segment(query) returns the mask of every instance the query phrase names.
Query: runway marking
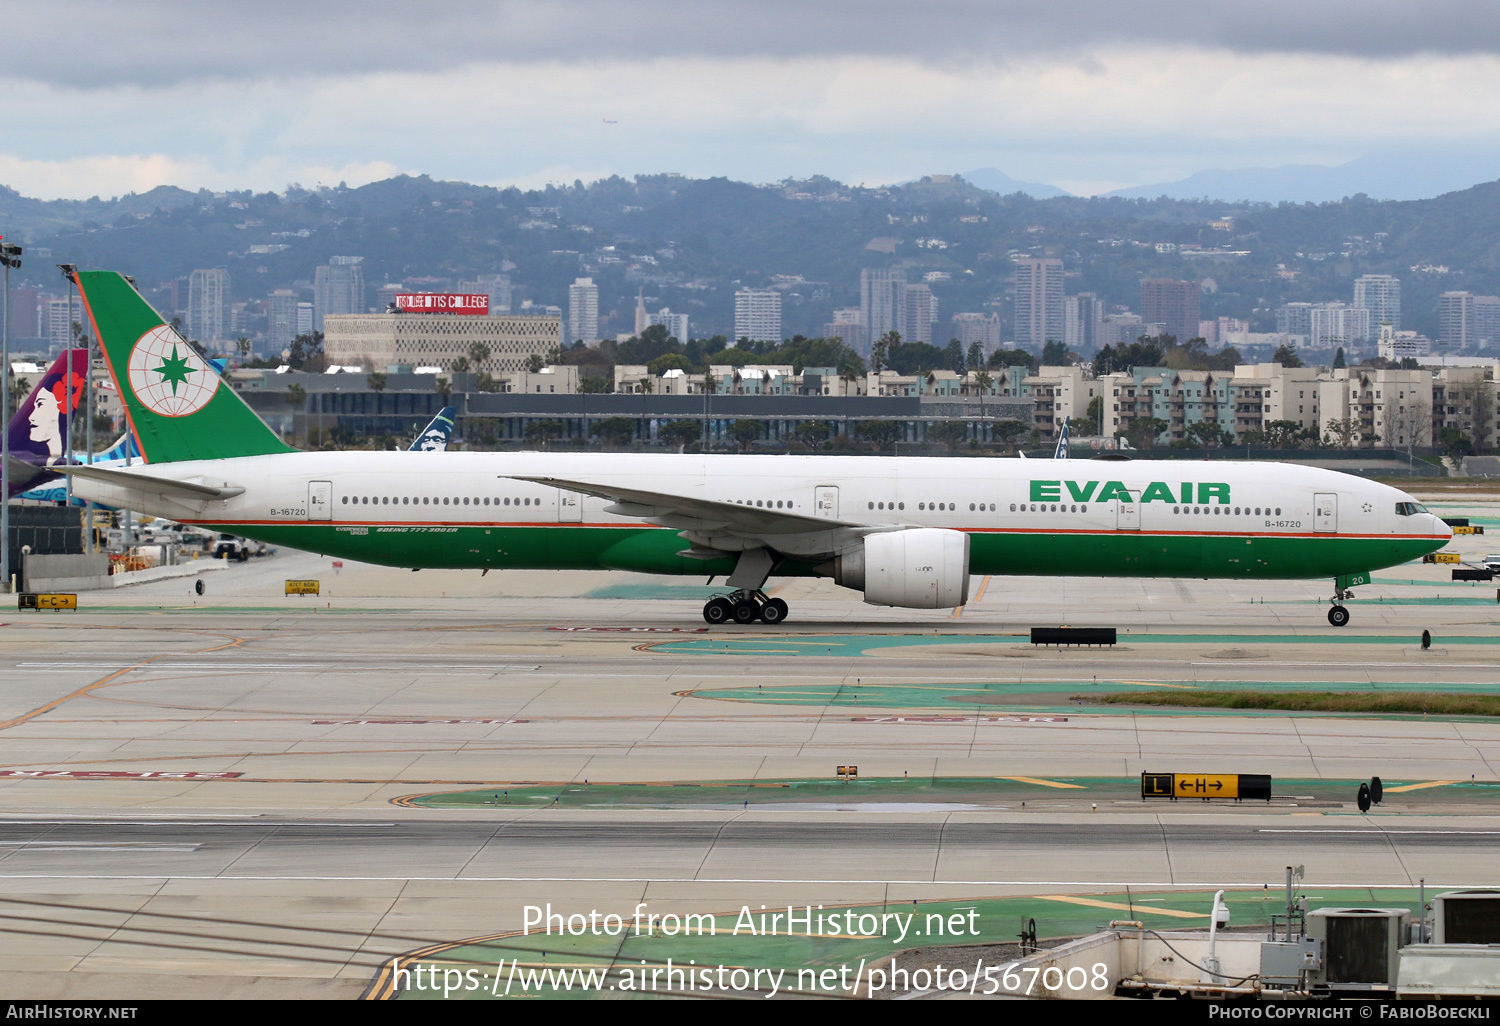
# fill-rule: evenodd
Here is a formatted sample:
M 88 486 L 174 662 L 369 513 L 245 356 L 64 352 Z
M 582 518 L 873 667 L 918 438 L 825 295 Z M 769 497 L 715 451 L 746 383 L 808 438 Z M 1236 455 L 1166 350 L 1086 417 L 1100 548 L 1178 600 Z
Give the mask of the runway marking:
M 1060 789 L 1086 789 L 1085 785 L 1080 785 L 1031 777 L 1019 776 L 1002 776 L 996 778 Z
M 1167 688 L 1189 690 L 1198 690 L 1202 689 L 1197 685 L 1171 683 L 1122 680 L 1117 682 L 1105 682 L 1108 683 L 1116 683 L 1124 685 Z
M 105 778 L 195 780 L 228 779 L 244 776 L 241 772 L 179 771 L 143 771 L 139 772 L 123 771 L 61 770 L 21 770 L 13 769 L 0 771 L 0 778 L 41 778 L 48 779 L 67 778 L 76 779 Z
M 178 653 L 162 653 L 155 656 L 151 656 L 115 671 L 101 679 L 12 719 L 0 723 L 0 731 L 25 723 L 54 709 L 76 698 L 87 696 L 96 689 L 118 685 L 120 677 L 131 671 Z M 247 639 L 235 637 L 227 643 L 185 654 L 198 655 L 240 646 Z
M 1134 912 L 1138 911 L 1178 918 L 1208 918 L 1208 914 L 1161 908 L 1141 908 L 1138 904 L 1132 905 L 1066 895 L 1037 895 L 1038 899 L 1121 911 Z
M 804 885 L 815 884 L 947 887 L 1073 887 L 1093 889 L 1123 887 L 1163 890 L 1214 890 L 1221 888 L 1263 889 L 1266 881 L 1262 878 L 1192 882 L 1173 882 L 1114 880 L 1022 880 L 842 878 L 763 878 L 460 876 L 368 876 L 147 874 L 0 873 L 0 880 L 215 881 L 353 882 L 578 883 L 749 885 Z M 1346 882 L 1303 882 L 1303 888 L 1346 888 L 1411 889 L 1406 882 L 1358 884 Z M 1493 881 L 1431 883 L 1427 886 L 1448 890 L 1493 888 Z
M 1450 785 L 1460 783 L 1458 780 L 1439 780 L 1384 788 L 1384 793 L 1399 793 Z

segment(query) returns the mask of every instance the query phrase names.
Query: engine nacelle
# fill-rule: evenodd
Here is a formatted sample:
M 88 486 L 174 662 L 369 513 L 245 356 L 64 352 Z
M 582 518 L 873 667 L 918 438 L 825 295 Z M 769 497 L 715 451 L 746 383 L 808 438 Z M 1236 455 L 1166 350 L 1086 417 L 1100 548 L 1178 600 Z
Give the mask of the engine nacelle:
M 834 580 L 839 585 L 864 592 L 864 601 L 869 604 L 913 608 L 949 608 L 966 604 L 969 579 L 969 536 L 963 532 L 926 527 L 868 535 L 861 544 L 840 554 L 834 562 Z

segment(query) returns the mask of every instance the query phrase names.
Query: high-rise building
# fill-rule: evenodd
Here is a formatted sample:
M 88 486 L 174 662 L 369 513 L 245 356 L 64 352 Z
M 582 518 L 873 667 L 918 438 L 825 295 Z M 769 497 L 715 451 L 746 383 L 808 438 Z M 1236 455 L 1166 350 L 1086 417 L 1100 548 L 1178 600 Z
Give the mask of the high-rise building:
M 315 318 L 314 303 L 303 301 L 297 303 L 296 312 L 296 335 L 311 335 L 314 330 L 313 326 Z
M 589 343 L 599 340 L 598 313 L 598 288 L 590 278 L 579 277 L 569 288 L 568 327 L 566 343 L 570 345 L 578 341 Z
M 9 319 L 10 335 L 12 339 L 31 339 L 43 337 L 39 329 L 39 307 L 41 299 L 40 290 L 35 288 L 17 288 L 11 290 L 9 300 Z
M 962 312 L 954 314 L 951 320 L 952 336 L 958 338 L 966 354 L 974 342 L 980 342 L 986 358 L 1002 346 L 1001 323 L 998 314 L 987 314 L 976 312 Z
M 192 271 L 189 280 L 188 313 L 186 329 L 190 338 L 204 342 L 218 341 L 227 338 L 229 294 L 229 275 L 227 270 L 221 269 L 199 269 Z
M 1438 300 L 1438 339 L 1465 348 L 1482 349 L 1500 343 L 1500 297 L 1474 295 L 1466 291 L 1449 291 L 1441 294 Z
M 333 256 L 328 264 L 316 267 L 314 283 L 314 331 L 324 331 L 324 317 L 330 314 L 365 313 L 365 289 L 360 256 Z
M 1141 315 L 1146 323 L 1161 323 L 1165 325 L 1166 333 L 1175 337 L 1181 344 L 1196 336 L 1200 319 L 1200 287 L 1197 282 L 1160 278 L 1148 278 L 1141 281 Z
M 278 353 L 289 345 L 298 333 L 297 319 L 299 302 L 297 293 L 290 289 L 279 289 L 272 292 L 266 299 L 267 319 L 267 328 L 266 337 L 271 350 Z
M 458 292 L 464 294 L 486 294 L 489 299 L 489 313 L 491 317 L 510 313 L 513 299 L 513 290 L 509 276 L 504 274 L 479 274 L 474 279 L 459 280 L 456 287 Z
M 910 284 L 905 287 L 906 324 L 903 333 L 904 340 L 934 344 L 934 325 L 938 318 L 938 301 L 927 284 Z
M 638 291 L 635 308 L 634 319 L 634 334 L 638 337 L 652 323 L 646 309 L 643 291 Z
M 1370 340 L 1370 314 L 1367 309 L 1349 306 L 1342 303 L 1314 304 L 1310 311 L 1309 344 L 1314 348 L 1334 348 Z
M 1028 347 L 1039 350 L 1048 341 L 1062 341 L 1065 333 L 1064 318 L 1064 269 L 1062 260 L 1051 258 L 1030 258 L 1016 261 L 1015 322 L 1014 342 L 1019 347 Z
M 1307 302 L 1291 302 L 1278 307 L 1276 313 L 1278 334 L 1302 336 L 1311 335 L 1311 311 L 1314 304 Z
M 1081 293 L 1075 296 L 1065 296 L 1064 313 L 1064 331 L 1063 340 L 1068 350 L 1089 356 L 1099 348 L 1104 312 L 1104 305 L 1095 293 Z
M 845 345 L 859 353 L 867 353 L 869 345 L 861 308 L 840 308 L 833 311 L 833 321 L 824 323 L 821 336 L 826 339 L 839 338 Z
M 735 292 L 735 317 L 734 340 L 747 338 L 753 341 L 781 341 L 781 292 L 774 289 L 742 289 Z
M 1372 329 L 1377 329 L 1383 323 L 1390 323 L 1393 329 L 1399 330 L 1401 326 L 1401 280 L 1391 275 L 1379 274 L 1365 274 L 1354 281 L 1353 306 L 1369 311 L 1369 319 Z
M 42 322 L 39 326 L 43 330 L 51 345 L 55 347 L 67 347 L 70 343 L 69 300 L 65 297 L 54 297 L 42 300 L 41 317 Z M 73 301 L 72 317 L 73 321 L 80 321 L 79 301 L 76 296 Z
M 655 313 L 647 315 L 648 322 L 647 326 L 656 325 L 666 326 L 669 338 L 674 338 L 685 344 L 689 339 L 689 315 L 685 313 L 678 314 L 665 307 Z
M 907 327 L 906 300 L 906 270 L 897 268 L 867 269 L 861 270 L 861 313 L 865 331 L 861 353 L 867 357 L 874 342 L 887 333 L 893 331 L 904 333 Z

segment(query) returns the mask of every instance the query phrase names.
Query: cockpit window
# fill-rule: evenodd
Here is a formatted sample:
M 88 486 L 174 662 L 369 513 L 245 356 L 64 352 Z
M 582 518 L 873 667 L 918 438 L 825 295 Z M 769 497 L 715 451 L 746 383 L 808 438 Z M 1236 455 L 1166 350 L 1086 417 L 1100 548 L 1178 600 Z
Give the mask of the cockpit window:
M 1420 513 L 1425 513 L 1429 511 L 1423 505 L 1413 502 L 1400 502 L 1395 505 L 1395 511 L 1397 515 L 1404 516 L 1408 516 Z

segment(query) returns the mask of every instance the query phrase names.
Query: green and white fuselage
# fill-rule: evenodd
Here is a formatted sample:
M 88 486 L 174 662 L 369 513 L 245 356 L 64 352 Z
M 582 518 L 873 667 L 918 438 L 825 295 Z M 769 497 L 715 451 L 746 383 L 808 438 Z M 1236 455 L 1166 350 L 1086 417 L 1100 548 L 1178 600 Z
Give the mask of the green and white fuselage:
M 736 616 L 779 622 L 787 607 L 759 591 L 769 575 L 823 575 L 863 592 L 867 603 L 939 609 L 965 603 L 971 574 L 1226 578 L 1331 578 L 1340 594 L 1360 575 L 1419 557 L 1446 544 L 1451 530 L 1397 488 L 1326 470 L 1286 464 L 1242 462 L 1024 460 L 644 453 L 298 452 L 285 445 L 117 273 L 82 272 L 77 283 L 147 463 L 127 468 L 68 467 L 77 494 L 93 500 L 328 555 L 411 568 L 617 569 L 661 574 L 728 575 Z
M 1342 577 L 1406 562 L 1443 546 L 1452 532 L 1430 512 L 1397 513 L 1414 500 L 1396 488 L 1349 475 L 1297 465 L 1243 462 L 1024 460 L 754 455 L 527 453 L 298 452 L 137 467 L 138 474 L 222 482 L 245 490 L 229 499 L 196 499 L 92 481 L 76 484 L 93 499 L 296 548 L 392 566 L 438 568 L 619 569 L 662 574 L 729 574 L 737 550 L 707 560 L 678 554 L 691 546 L 682 534 L 714 536 L 702 523 L 660 524 L 614 501 L 536 482 L 561 478 L 611 489 L 667 494 L 828 519 L 831 525 L 755 536 L 783 559 L 778 574 L 811 574 L 849 542 L 847 525 L 888 530 L 922 527 L 964 532 L 969 537 L 971 574 L 1293 579 Z

